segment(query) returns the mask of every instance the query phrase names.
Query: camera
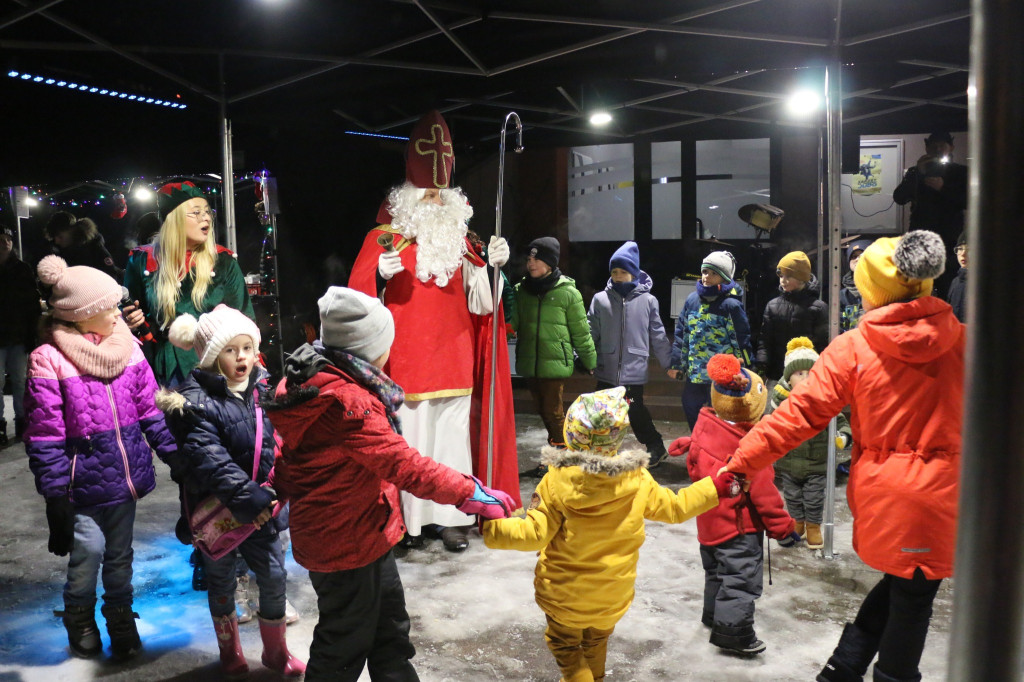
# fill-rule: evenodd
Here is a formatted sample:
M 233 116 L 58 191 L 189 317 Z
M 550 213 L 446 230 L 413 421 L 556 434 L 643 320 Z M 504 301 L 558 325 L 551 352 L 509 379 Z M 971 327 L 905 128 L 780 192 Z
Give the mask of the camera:
M 946 169 L 947 157 L 941 157 L 933 156 L 922 161 L 919 165 L 920 171 L 923 177 L 943 177 Z

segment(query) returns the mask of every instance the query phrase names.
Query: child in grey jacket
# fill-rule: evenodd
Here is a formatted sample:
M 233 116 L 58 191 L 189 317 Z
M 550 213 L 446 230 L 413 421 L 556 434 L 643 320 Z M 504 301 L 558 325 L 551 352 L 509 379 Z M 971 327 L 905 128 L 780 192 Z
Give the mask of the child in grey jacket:
M 627 241 L 614 253 L 609 262 L 610 276 L 606 288 L 593 297 L 588 314 L 588 320 L 597 355 L 596 377 L 598 390 L 619 386 L 626 387 L 626 397 L 630 401 L 629 420 L 637 439 L 646 447 L 650 457 L 649 469 L 658 466 L 667 456 L 667 450 L 644 402 L 644 386 L 648 379 L 648 360 L 653 353 L 663 368 L 669 368 L 672 346 L 660 316 L 658 300 L 650 293 L 653 283 L 651 277 L 640 268 L 638 248 L 635 242 Z

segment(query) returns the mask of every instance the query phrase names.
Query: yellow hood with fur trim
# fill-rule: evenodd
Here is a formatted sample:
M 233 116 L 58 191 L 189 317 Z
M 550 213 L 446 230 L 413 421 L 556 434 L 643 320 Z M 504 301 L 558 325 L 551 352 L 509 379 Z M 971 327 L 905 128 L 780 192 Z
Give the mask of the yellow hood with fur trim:
M 612 456 L 545 448 L 542 459 L 551 467 L 537 487 L 525 518 L 512 518 L 486 522 L 483 527 L 484 542 L 489 548 L 540 552 L 534 580 L 536 601 L 543 611 L 559 623 L 570 627 L 610 629 L 626 613 L 633 599 L 639 550 L 645 539 L 645 519 L 678 524 L 716 506 L 719 498 L 709 477 L 677 492 L 659 485 L 646 469 L 647 453 L 640 451 L 619 452 Z

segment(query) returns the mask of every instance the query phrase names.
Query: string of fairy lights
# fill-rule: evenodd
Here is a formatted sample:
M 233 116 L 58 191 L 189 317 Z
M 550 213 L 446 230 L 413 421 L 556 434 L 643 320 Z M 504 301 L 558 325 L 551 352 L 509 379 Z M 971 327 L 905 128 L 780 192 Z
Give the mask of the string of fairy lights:
M 212 178 L 206 173 L 206 182 L 202 181 L 204 174 L 190 175 L 178 175 L 151 179 L 144 176 L 121 178 L 105 181 L 93 181 L 61 185 L 57 188 L 45 185 L 25 185 L 19 186 L 26 192 L 29 207 L 48 206 L 60 209 L 81 207 L 85 208 L 107 206 L 114 208 L 121 200 L 130 199 L 138 203 L 154 202 L 156 190 L 165 183 L 183 178 L 189 179 L 206 194 L 217 196 L 221 191 L 220 177 Z M 236 174 L 234 178 L 235 185 L 248 181 L 256 182 L 259 178 L 259 172 Z M 0 212 L 12 209 L 8 205 L 0 204 Z

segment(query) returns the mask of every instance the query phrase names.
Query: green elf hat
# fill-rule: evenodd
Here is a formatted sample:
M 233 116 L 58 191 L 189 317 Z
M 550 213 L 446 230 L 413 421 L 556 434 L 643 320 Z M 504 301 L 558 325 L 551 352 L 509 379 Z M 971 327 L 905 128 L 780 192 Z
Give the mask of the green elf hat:
M 206 198 L 202 191 L 189 181 L 169 183 L 164 185 L 157 191 L 158 209 L 159 218 L 162 223 L 172 211 L 180 205 L 193 198 Z

